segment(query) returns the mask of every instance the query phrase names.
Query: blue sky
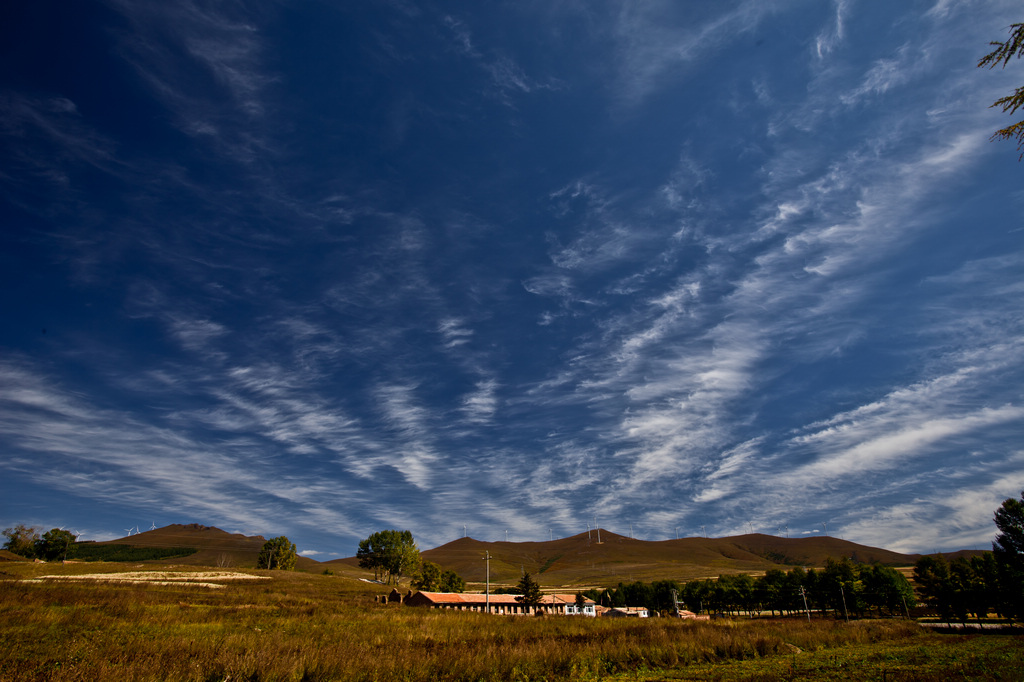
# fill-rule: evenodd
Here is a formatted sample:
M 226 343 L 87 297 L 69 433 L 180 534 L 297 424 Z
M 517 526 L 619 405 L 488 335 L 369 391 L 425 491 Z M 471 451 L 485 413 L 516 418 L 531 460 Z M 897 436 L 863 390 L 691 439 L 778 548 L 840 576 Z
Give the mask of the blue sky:
M 1024 169 L 1012 144 L 988 139 L 1013 120 L 988 104 L 1024 82 L 1024 64 L 980 71 L 975 62 L 1022 17 L 1018 1 L 735 0 L 731 1 L 300 2 L 8 2 L 0 12 L 0 525 L 68 526 L 95 540 L 121 537 L 126 527 L 198 522 L 245 534 L 287 535 L 310 557 L 354 555 L 357 541 L 382 528 L 410 529 L 425 549 L 467 534 L 485 540 L 539 540 L 585 532 L 589 523 L 644 539 L 745 533 L 834 534 L 857 542 L 910 552 L 989 546 L 994 508 L 1024 488 L 1024 188 Z

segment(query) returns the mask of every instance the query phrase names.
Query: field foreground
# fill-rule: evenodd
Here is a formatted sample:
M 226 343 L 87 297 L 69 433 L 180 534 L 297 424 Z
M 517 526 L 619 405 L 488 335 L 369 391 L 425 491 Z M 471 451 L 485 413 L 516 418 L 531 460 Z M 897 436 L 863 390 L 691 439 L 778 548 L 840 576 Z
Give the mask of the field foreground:
M 148 567 L 132 566 L 132 582 L 95 579 L 115 574 L 122 567 L 5 565 L 0 580 L 0 679 L 123 680 L 529 680 L 613 679 L 658 680 L 710 679 L 733 680 L 820 679 L 868 680 L 1018 679 L 1024 658 L 1024 637 L 1012 634 L 951 635 L 928 633 L 909 621 L 807 622 L 801 619 L 688 623 L 670 619 L 624 620 L 548 617 L 541 618 L 430 611 L 374 603 L 373 597 L 385 589 L 345 577 L 284 572 L 238 571 L 235 576 L 261 576 L 264 580 L 238 580 L 224 574 L 214 590 L 207 574 L 189 582 L 186 567 L 169 580 L 167 565 L 152 583 L 138 579 Z

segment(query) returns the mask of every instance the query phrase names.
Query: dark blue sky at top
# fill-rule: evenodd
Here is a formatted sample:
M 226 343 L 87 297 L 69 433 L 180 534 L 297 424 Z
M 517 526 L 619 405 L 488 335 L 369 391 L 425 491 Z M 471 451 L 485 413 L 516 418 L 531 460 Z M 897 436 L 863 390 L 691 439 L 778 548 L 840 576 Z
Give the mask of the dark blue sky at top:
M 580 533 L 590 524 L 652 540 L 701 533 L 834 534 L 906 552 L 988 545 L 995 506 L 1024 488 L 1021 167 L 1012 145 L 988 139 L 1011 120 L 987 105 L 1020 84 L 1024 69 L 978 70 L 974 64 L 1020 15 L 1015 2 L 542 2 L 109 2 L 5 5 L 0 16 L 0 522 L 70 527 L 93 539 L 120 537 L 127 526 L 199 522 L 246 534 L 286 535 L 316 559 L 352 555 L 358 540 L 383 527 L 409 528 L 425 548 L 468 534 L 488 540 L 535 540 Z

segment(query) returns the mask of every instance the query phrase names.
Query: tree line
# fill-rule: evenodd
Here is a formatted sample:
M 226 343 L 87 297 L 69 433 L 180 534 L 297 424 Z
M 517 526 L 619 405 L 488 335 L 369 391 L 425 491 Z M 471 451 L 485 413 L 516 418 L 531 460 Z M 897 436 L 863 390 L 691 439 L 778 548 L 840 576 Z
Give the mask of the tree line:
M 896 569 L 879 565 L 855 565 L 848 559 L 827 559 L 824 568 L 807 570 L 798 567 L 785 572 L 780 569 L 771 569 L 756 577 L 746 574 L 731 574 L 680 584 L 673 580 L 621 583 L 615 588 L 603 590 L 589 590 L 582 594 L 605 606 L 642 606 L 653 612 L 670 613 L 674 610 L 676 596 L 683 607 L 698 613 L 707 613 L 716 615 L 769 612 L 773 615 L 785 615 L 813 611 L 830 613 L 838 617 L 861 616 L 871 613 L 881 616 L 904 616 L 916 603 L 914 592 L 908 580 Z
M 1020 499 L 1007 498 L 995 512 L 994 520 L 999 532 L 993 544 L 993 552 L 967 559 L 962 557 L 949 561 L 942 557 L 922 557 L 915 565 L 914 576 L 920 592 L 926 603 L 935 608 L 942 620 L 966 622 L 970 616 L 980 619 L 985 617 L 990 610 L 1005 618 L 1024 621 L 1024 490 Z
M 17 555 L 30 559 L 39 559 L 45 561 L 65 560 L 74 557 L 76 538 L 72 532 L 58 528 L 54 528 L 40 535 L 39 529 L 19 524 L 3 531 L 3 535 L 7 538 L 3 548 Z
M 1007 498 L 993 515 L 998 532 L 992 550 L 975 557 L 948 560 L 940 555 L 922 557 L 914 564 L 913 575 L 917 591 L 900 571 L 886 566 L 856 564 L 847 559 L 828 559 L 822 569 L 793 568 L 787 572 L 771 568 L 762 576 L 754 577 L 744 574 L 722 575 L 715 579 L 695 580 L 681 585 L 671 580 L 650 583 L 634 582 L 603 590 L 588 590 L 582 594 L 605 606 L 643 606 L 654 612 L 670 612 L 674 607 L 674 592 L 687 609 L 713 614 L 768 612 L 781 615 L 812 611 L 829 613 L 839 617 L 873 615 L 884 616 L 908 615 L 920 599 L 946 621 L 966 621 L 969 617 L 984 618 L 991 611 L 1007 619 L 1024 620 L 1024 495 L 1022 491 L 1020 499 Z

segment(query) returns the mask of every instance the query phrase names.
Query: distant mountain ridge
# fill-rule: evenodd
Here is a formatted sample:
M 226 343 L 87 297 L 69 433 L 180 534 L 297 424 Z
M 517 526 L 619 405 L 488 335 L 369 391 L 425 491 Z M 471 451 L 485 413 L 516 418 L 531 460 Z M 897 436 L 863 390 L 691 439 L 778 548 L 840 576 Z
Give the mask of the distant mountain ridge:
M 543 585 L 583 585 L 670 579 L 688 580 L 732 573 L 759 573 L 772 568 L 787 570 L 796 566 L 821 567 L 828 558 L 847 558 L 859 563 L 878 563 L 891 566 L 911 566 L 923 555 L 904 554 L 831 537 L 785 538 L 757 533 L 723 538 L 682 538 L 673 540 L 649 541 L 630 538 L 601 529 L 599 543 L 597 530 L 547 542 L 483 542 L 466 537 L 420 553 L 423 557 L 458 573 L 467 581 L 483 582 L 485 569 L 483 556 L 490 553 L 490 575 L 493 582 L 515 583 L 523 572 L 529 572 Z M 944 555 L 980 554 L 972 549 Z
M 829 558 L 845 557 L 860 563 L 879 563 L 892 566 L 912 566 L 921 554 L 904 554 L 831 537 L 785 538 L 757 533 L 723 538 L 685 538 L 657 541 L 637 540 L 602 529 L 598 543 L 598 531 L 542 542 L 486 542 L 466 537 L 420 552 L 423 557 L 459 574 L 472 584 L 485 582 L 485 553 L 490 555 L 490 579 L 495 584 L 515 584 L 524 572 L 530 572 L 544 586 L 609 585 L 622 582 L 670 579 L 681 581 L 733 573 L 759 573 L 772 568 L 787 570 L 795 566 L 820 567 Z M 249 536 L 195 523 L 171 525 L 96 544 L 198 549 L 194 555 L 164 560 L 168 563 L 230 567 L 252 567 L 266 539 L 262 536 Z M 351 575 L 363 575 L 354 556 L 321 563 L 300 555 L 296 568 L 314 572 L 323 568 L 340 569 Z M 980 553 L 976 549 L 944 554 L 949 558 Z

